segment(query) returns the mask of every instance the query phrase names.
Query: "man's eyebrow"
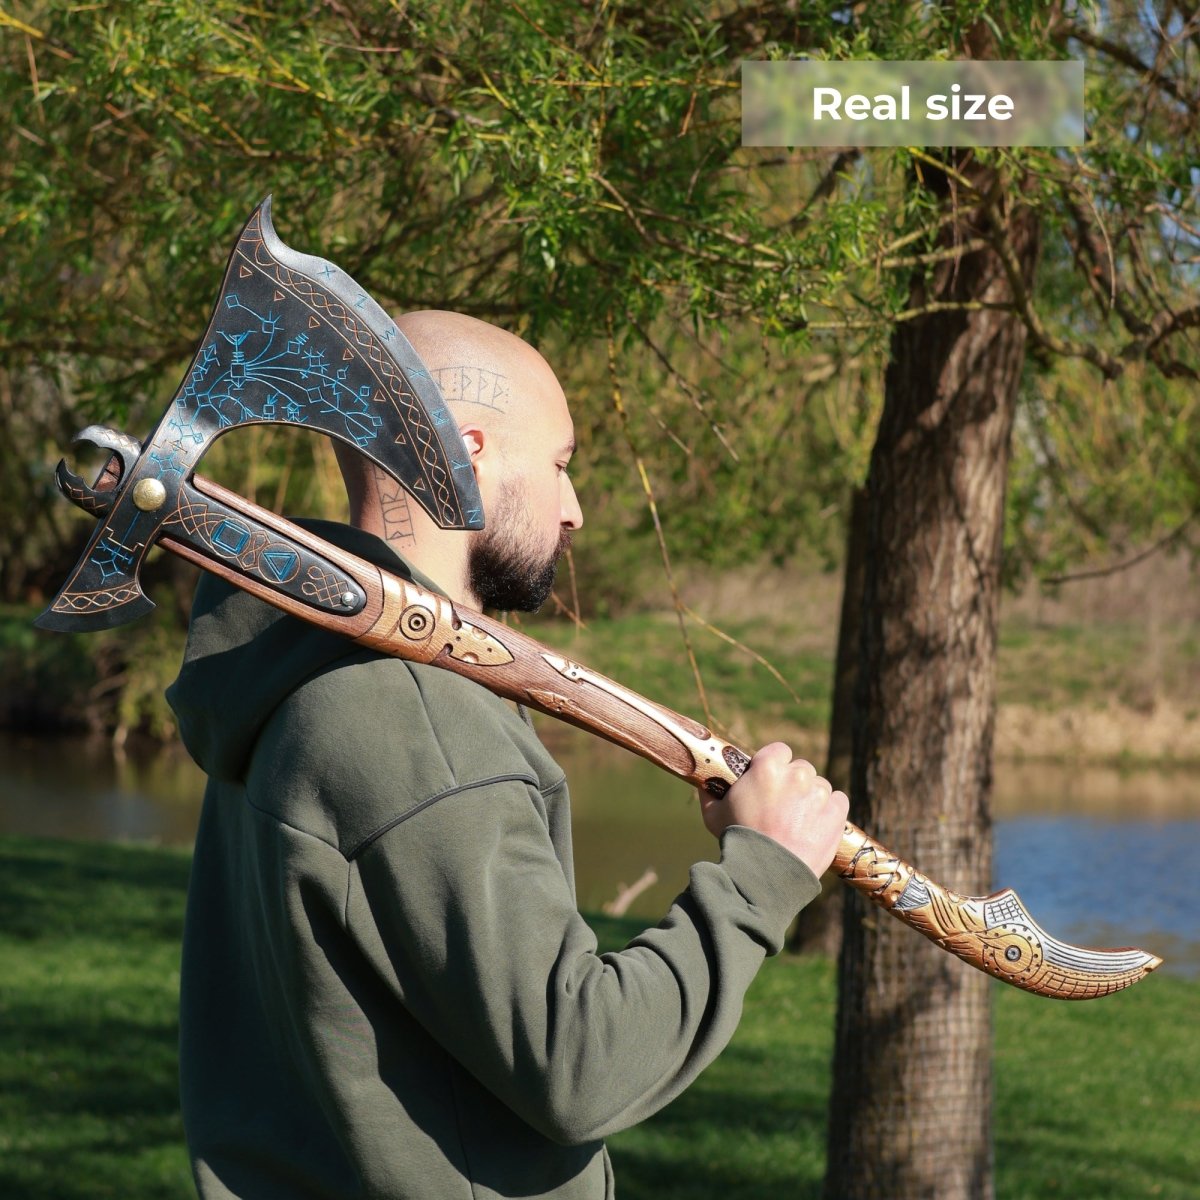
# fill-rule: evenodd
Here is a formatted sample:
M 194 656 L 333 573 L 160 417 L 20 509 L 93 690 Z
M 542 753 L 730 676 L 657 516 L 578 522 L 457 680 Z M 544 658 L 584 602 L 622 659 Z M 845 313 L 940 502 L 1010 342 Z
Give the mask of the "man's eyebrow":
M 576 449 L 576 440 L 573 435 L 563 446 L 559 451 L 559 456 L 564 456 L 569 459 L 574 453 Z

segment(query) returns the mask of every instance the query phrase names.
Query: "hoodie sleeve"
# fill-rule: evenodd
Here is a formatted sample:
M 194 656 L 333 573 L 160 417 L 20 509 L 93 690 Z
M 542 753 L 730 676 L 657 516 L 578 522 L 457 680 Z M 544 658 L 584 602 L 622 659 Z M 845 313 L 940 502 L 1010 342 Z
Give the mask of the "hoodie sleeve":
M 779 950 L 789 921 L 820 889 L 809 867 L 771 840 L 740 826 L 725 831 L 720 862 L 694 865 L 689 884 L 657 927 L 645 931 L 619 952 L 598 955 L 594 935 L 579 915 L 547 831 L 542 795 L 527 782 L 506 778 L 460 788 L 421 807 L 363 847 L 352 859 L 346 913 L 348 930 L 407 1009 L 462 1066 L 535 1129 L 557 1142 L 580 1145 L 637 1123 L 676 1097 L 727 1044 L 740 1018 L 744 993 L 765 957 Z

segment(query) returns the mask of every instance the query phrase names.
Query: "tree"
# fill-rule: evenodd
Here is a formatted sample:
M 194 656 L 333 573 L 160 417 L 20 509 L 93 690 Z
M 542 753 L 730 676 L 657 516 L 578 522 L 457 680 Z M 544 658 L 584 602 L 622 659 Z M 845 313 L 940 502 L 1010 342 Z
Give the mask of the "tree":
M 886 378 L 884 408 L 871 460 L 852 785 L 857 818 L 887 845 L 944 885 L 969 896 L 990 892 L 992 745 L 1006 478 L 1027 330 L 1012 310 L 1012 288 L 996 252 L 984 248 L 939 263 L 931 279 L 914 281 L 913 308 L 979 303 L 978 310 L 928 314 L 896 327 Z M 872 1195 L 990 1197 L 990 1032 L 988 979 L 954 964 L 929 944 L 914 947 L 896 923 L 869 919 L 864 901 L 849 893 L 840 963 L 838 1033 L 825 1194 L 847 1200 Z M 1021 201 L 1019 188 L 1010 188 L 1004 226 L 989 231 L 1012 247 L 1025 288 L 1032 286 L 1039 220 Z M 927 171 L 925 182 L 949 206 L 953 176 L 968 180 L 973 194 L 995 194 L 1001 181 L 995 171 L 952 153 L 953 175 Z M 993 217 L 961 194 L 941 236 L 949 247 L 977 239 Z
M 1007 172 L 967 152 L 929 161 L 916 186 L 935 197 L 943 215 L 939 243 L 957 249 L 951 258 L 914 278 L 911 310 L 933 309 L 894 328 L 884 407 L 871 460 L 852 776 L 855 818 L 940 881 L 967 895 L 990 891 L 992 743 L 995 711 L 994 668 L 1010 448 L 1028 339 L 1042 354 L 1085 358 L 1111 380 L 1144 353 L 1166 374 L 1194 373 L 1194 366 L 1166 360 L 1156 330 L 1182 331 L 1196 320 L 1195 292 L 1183 310 L 1135 311 L 1114 278 L 1114 249 L 1108 245 L 1109 312 L 1115 310 L 1133 336 L 1116 357 L 1097 341 L 1073 341 L 1049 331 L 1035 311 L 1035 265 L 1043 225 L 1054 226 L 1053 192 L 1038 186 L 1029 166 Z M 988 983 L 953 970 L 926 947 L 905 946 L 888 923 L 869 919 L 858 896 L 849 894 L 839 970 L 839 1010 L 825 1195 L 843 1200 L 869 1196 L 986 1198 L 992 1195 Z M 1107 191 L 1150 187 L 1162 164 L 1146 162 L 1137 180 L 1091 176 L 1083 187 L 1058 175 L 1058 200 L 1074 223 L 1076 256 L 1099 274 L 1098 231 L 1081 215 L 1080 191 L 1096 215 Z M 1158 261 L 1140 303 L 1178 287 L 1167 254 Z M 978 25 L 966 37 L 972 51 L 993 39 Z M 1050 44 L 1065 45 L 1064 26 L 1056 17 L 1049 23 Z M 1170 81 L 1158 99 L 1182 97 Z M 1162 126 L 1148 138 L 1154 160 Z

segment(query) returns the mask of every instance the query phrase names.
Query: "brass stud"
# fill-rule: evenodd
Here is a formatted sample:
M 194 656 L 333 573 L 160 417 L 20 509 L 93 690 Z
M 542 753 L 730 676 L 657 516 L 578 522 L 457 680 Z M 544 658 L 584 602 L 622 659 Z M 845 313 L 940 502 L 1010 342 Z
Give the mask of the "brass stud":
M 165 501 L 167 493 L 163 484 L 157 479 L 148 478 L 140 480 L 133 488 L 133 502 L 138 509 L 145 512 L 152 512 L 160 508 Z

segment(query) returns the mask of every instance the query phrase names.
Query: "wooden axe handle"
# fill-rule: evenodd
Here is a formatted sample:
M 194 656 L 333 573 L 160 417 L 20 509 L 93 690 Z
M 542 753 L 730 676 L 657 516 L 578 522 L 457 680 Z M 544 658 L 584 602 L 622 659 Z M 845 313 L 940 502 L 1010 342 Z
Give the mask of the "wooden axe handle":
M 499 694 L 617 743 L 694 786 L 722 796 L 746 769 L 751 756 L 695 721 L 654 702 L 494 619 L 456 605 L 447 599 L 338 548 L 212 482 L 194 476 L 195 488 L 344 570 L 366 592 L 366 604 L 353 616 L 322 612 L 164 534 L 159 543 L 290 614 L 343 635 L 382 653 L 451 670 Z M 963 897 L 929 879 L 849 822 L 832 865 L 845 882 L 941 947 L 986 973 L 1036 994 L 1065 999 L 1088 999 L 1130 986 L 1156 968 L 1162 960 L 1139 949 L 1094 950 L 1064 943 L 1042 931 L 1010 888 L 984 897 Z

